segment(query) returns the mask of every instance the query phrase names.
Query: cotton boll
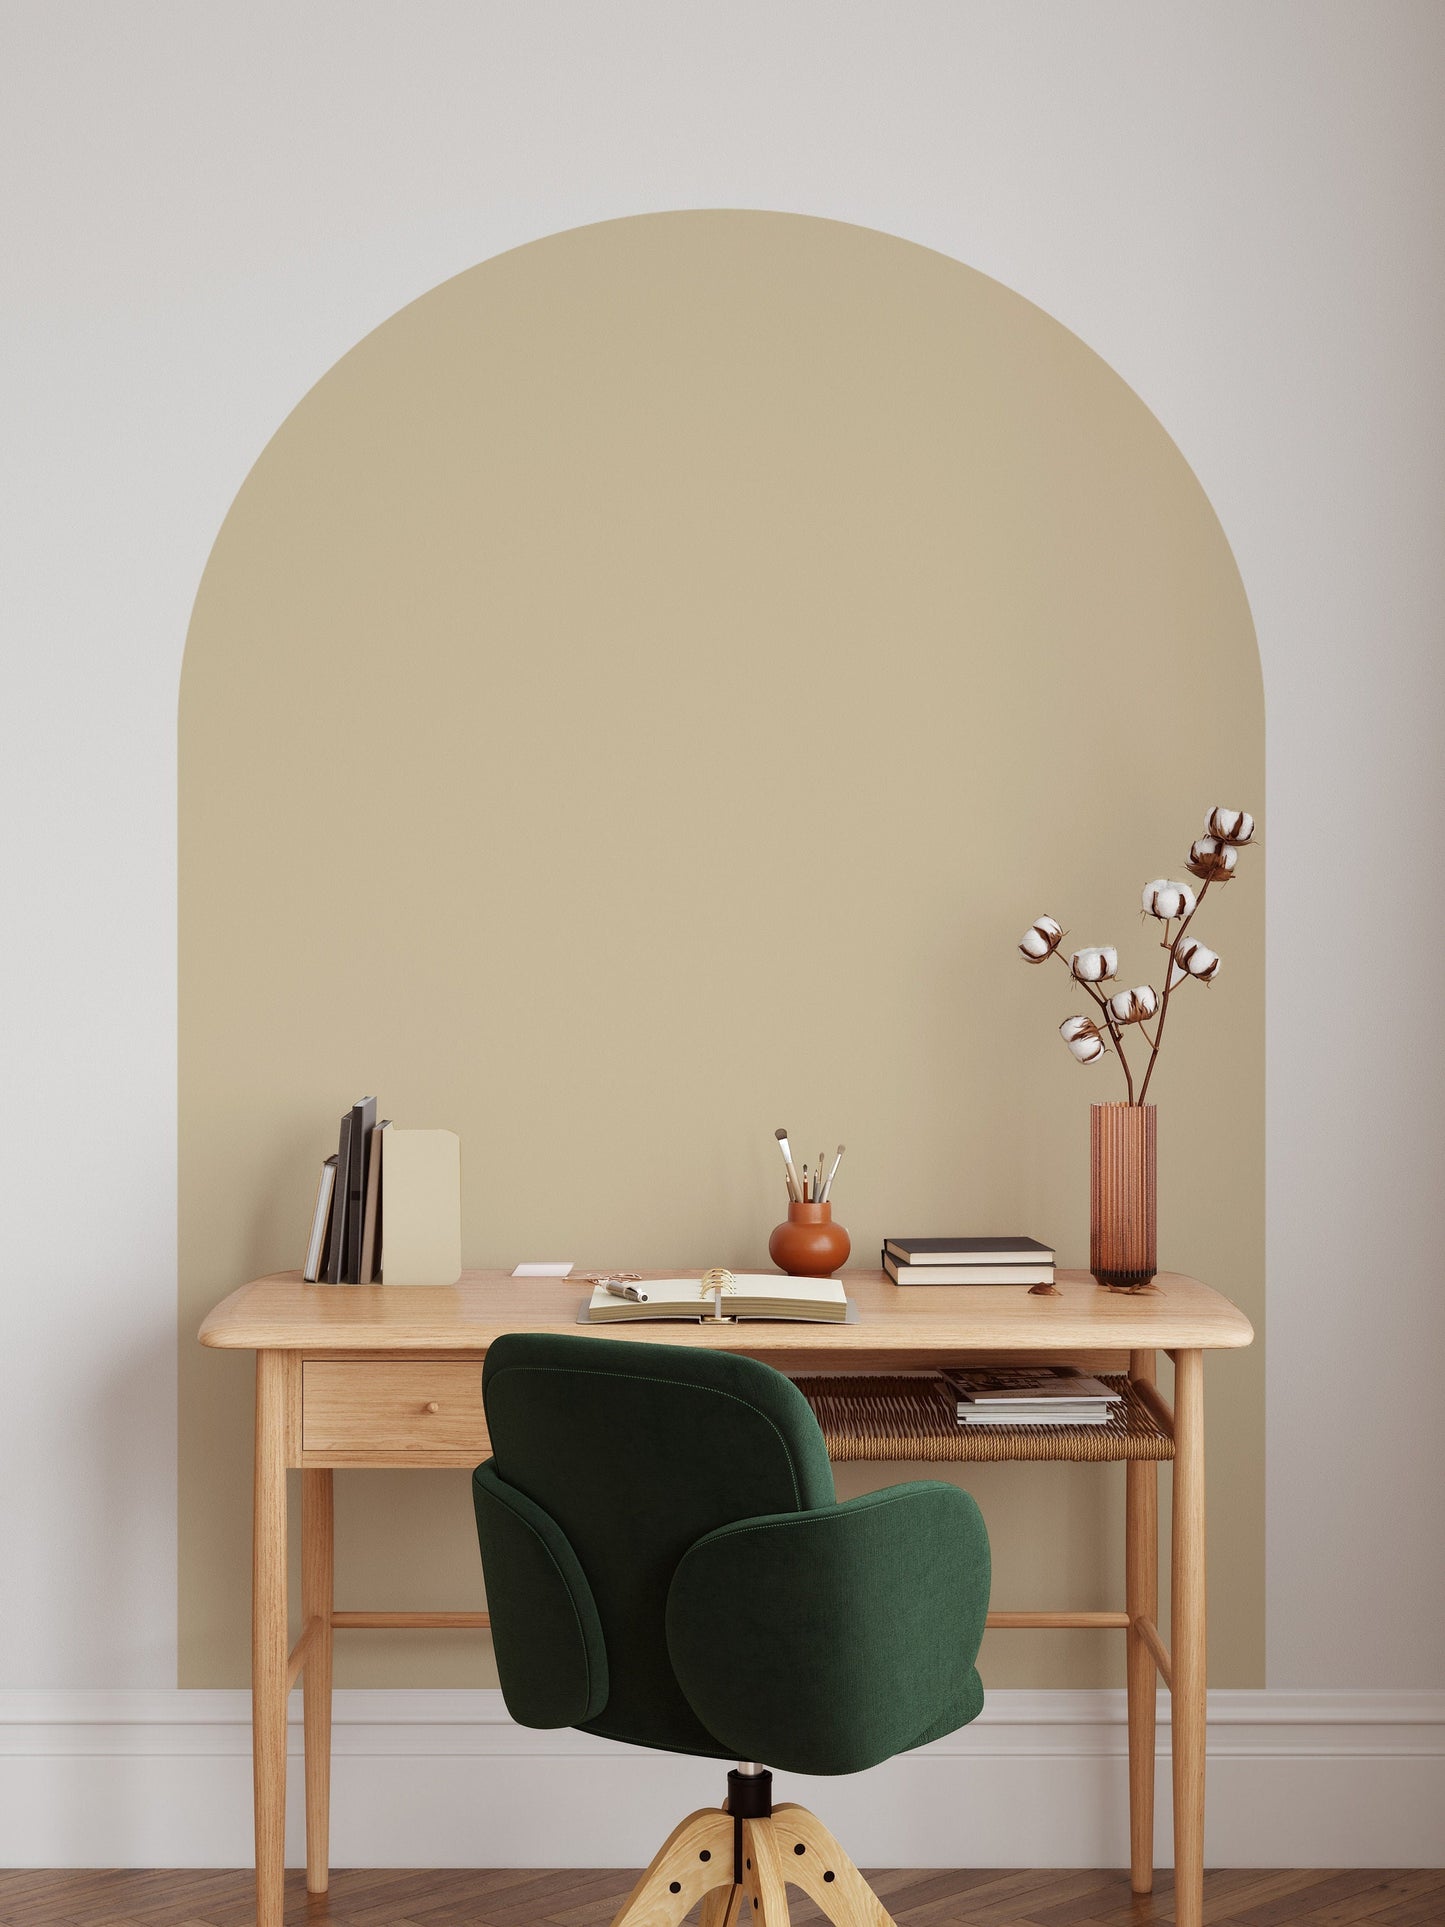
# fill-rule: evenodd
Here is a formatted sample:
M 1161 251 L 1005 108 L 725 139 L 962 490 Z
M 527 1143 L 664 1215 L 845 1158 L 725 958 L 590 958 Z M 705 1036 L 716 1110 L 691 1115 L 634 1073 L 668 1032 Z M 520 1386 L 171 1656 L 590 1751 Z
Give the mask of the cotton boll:
M 1238 851 L 1235 846 L 1212 836 L 1207 836 L 1193 842 L 1186 868 L 1193 874 L 1205 880 L 1220 882 L 1229 880 L 1232 876 L 1237 862 Z
M 1058 947 L 1064 933 L 1057 921 L 1044 915 L 1034 922 L 1019 943 L 1018 947 L 1027 962 L 1037 963 L 1047 959 Z
M 1118 1024 L 1137 1023 L 1154 1016 L 1158 1006 L 1158 997 L 1150 985 L 1142 985 L 1133 989 L 1117 993 L 1108 1000 L 1109 1013 Z
M 1089 1017 L 1078 1015 L 1067 1019 L 1060 1025 L 1060 1033 L 1076 1060 L 1085 1064 L 1095 1061 L 1104 1054 L 1105 1047 L 1097 1025 Z
M 1142 894 L 1142 907 L 1147 914 L 1166 921 L 1189 916 L 1193 912 L 1196 902 L 1195 894 L 1189 886 L 1165 879 L 1158 879 L 1146 885 Z
M 1074 976 L 1080 983 L 1095 984 L 1116 977 L 1118 968 L 1118 958 L 1117 949 L 1105 946 L 1081 949 L 1073 954 L 1070 967 Z
M 1254 832 L 1254 818 L 1247 812 L 1220 807 L 1216 807 L 1209 812 L 1205 827 L 1207 836 L 1230 846 L 1242 846 L 1251 842 Z
M 1221 959 L 1214 951 L 1195 939 L 1187 938 L 1176 948 L 1175 961 L 1171 970 L 1169 984 L 1171 989 L 1191 977 L 1206 983 L 1211 982 L 1221 966 Z

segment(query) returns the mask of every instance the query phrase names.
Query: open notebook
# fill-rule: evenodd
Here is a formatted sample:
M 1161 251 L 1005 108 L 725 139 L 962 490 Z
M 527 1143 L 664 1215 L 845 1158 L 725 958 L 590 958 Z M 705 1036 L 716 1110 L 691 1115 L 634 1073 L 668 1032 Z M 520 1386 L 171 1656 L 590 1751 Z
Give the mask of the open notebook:
M 849 1302 L 838 1279 L 808 1279 L 780 1274 L 727 1274 L 732 1286 L 721 1291 L 721 1314 L 724 1319 L 772 1319 L 814 1322 L 848 1322 Z M 583 1323 L 715 1318 L 719 1299 L 711 1288 L 704 1298 L 701 1278 L 687 1278 L 640 1279 L 629 1287 L 640 1295 L 636 1299 L 612 1295 L 603 1284 L 595 1286 L 583 1313 Z

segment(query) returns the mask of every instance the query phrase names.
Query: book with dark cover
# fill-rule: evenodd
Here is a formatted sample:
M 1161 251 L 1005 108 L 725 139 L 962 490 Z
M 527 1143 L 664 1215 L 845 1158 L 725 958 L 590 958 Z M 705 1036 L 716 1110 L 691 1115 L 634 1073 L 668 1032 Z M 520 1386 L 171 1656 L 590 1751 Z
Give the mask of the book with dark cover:
M 1018 1236 L 1002 1237 L 953 1236 L 949 1237 L 901 1237 L 885 1239 L 885 1250 L 903 1264 L 918 1266 L 924 1265 L 1009 1264 L 1053 1265 L 1057 1259 L 1054 1249 L 1031 1238 Z
M 348 1188 L 352 1126 L 352 1114 L 349 1110 L 341 1117 L 336 1164 L 336 1172 L 325 1274 L 327 1282 L 337 1284 L 344 1282 Z
M 353 1106 L 350 1114 L 351 1122 L 345 1252 L 345 1283 L 362 1283 L 361 1257 L 364 1233 L 364 1205 L 372 1136 L 376 1123 L 377 1099 L 369 1095 Z
M 384 1134 L 390 1129 L 390 1120 L 381 1120 L 372 1132 L 365 1193 L 360 1282 L 368 1284 L 380 1282 L 382 1179 Z

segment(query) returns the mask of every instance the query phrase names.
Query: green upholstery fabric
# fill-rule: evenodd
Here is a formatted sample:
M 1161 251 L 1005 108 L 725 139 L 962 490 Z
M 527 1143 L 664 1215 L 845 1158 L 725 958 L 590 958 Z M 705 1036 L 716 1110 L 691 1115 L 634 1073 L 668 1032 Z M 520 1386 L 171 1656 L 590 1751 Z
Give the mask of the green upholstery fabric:
M 669 1653 L 682 1688 L 701 1719 L 736 1755 L 808 1774 L 857 1772 L 972 1720 L 983 1705 L 983 1690 L 975 1665 L 987 1611 L 991 1570 L 986 1529 L 974 1499 L 952 1485 L 921 1481 L 875 1492 L 820 1512 L 777 1514 L 720 1527 L 685 1553 L 670 1588 L 666 1621 Z
M 833 1505 L 832 1471 L 817 1423 L 797 1387 L 767 1366 L 734 1355 L 568 1334 L 514 1334 L 494 1343 L 484 1363 L 483 1393 L 495 1475 L 540 1507 L 559 1526 L 587 1577 L 605 1638 L 610 1693 L 604 1710 L 577 1723 L 611 1737 L 678 1752 L 731 1757 L 689 1705 L 668 1658 L 663 1624 L 668 1588 L 683 1552 L 718 1525 L 749 1515 Z M 504 1694 L 515 1671 L 526 1671 L 530 1641 L 516 1646 L 500 1629 L 493 1641 Z M 489 1598 L 496 1581 L 483 1544 Z
M 983 1695 L 974 1666 L 988 1595 L 988 1542 L 974 1501 L 956 1488 L 932 1483 L 898 1487 L 839 1506 L 821 1432 L 798 1388 L 768 1366 L 730 1354 L 569 1334 L 509 1334 L 489 1349 L 482 1388 L 495 1457 L 474 1474 L 474 1492 L 499 1675 L 509 1708 L 526 1724 L 568 1724 L 652 1748 L 829 1773 L 849 1772 L 954 1729 L 978 1712 Z
M 509 1655 L 502 1687 L 508 1710 L 520 1724 L 541 1728 L 579 1725 L 603 1711 L 608 1699 L 608 1669 L 602 1628 L 588 1583 L 568 1540 L 544 1511 L 496 1476 L 490 1461 L 474 1472 L 473 1489 L 478 1533 L 489 1581 L 488 1602 L 495 1640 Z

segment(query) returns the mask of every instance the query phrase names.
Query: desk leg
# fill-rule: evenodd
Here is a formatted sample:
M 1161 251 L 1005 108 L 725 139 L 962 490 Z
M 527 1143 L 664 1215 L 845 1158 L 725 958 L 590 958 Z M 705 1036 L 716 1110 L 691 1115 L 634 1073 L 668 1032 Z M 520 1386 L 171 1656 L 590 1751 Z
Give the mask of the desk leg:
M 262 1350 L 256 1354 L 252 1634 L 253 1756 L 257 1927 L 282 1927 L 284 1903 L 288 1627 L 287 1606 L 286 1385 L 284 1354 Z
M 1203 1432 L 1203 1352 L 1194 1348 L 1175 1353 L 1175 1443 L 1172 1540 L 1172 1736 L 1176 1909 L 1177 1927 L 1201 1927 L 1202 1909 L 1206 1736 L 1205 1471 Z
M 1158 1475 L 1155 1461 L 1130 1461 L 1126 1468 L 1126 1604 L 1131 1624 L 1127 1636 L 1127 1677 L 1131 1885 L 1137 1895 L 1152 1891 L 1155 1778 L 1157 1670 L 1155 1659 L 1137 1628 L 1141 1615 L 1158 1625 Z M 1135 1351 L 1130 1356 L 1130 1375 L 1135 1381 L 1155 1382 L 1155 1354 L 1151 1351 Z
M 326 1894 L 329 1882 L 329 1808 L 331 1749 L 333 1632 L 331 1623 L 334 1578 L 333 1475 L 330 1469 L 301 1472 L 302 1538 L 302 1628 L 319 1621 L 317 1633 L 307 1653 L 303 1674 L 307 1875 L 308 1894 Z

